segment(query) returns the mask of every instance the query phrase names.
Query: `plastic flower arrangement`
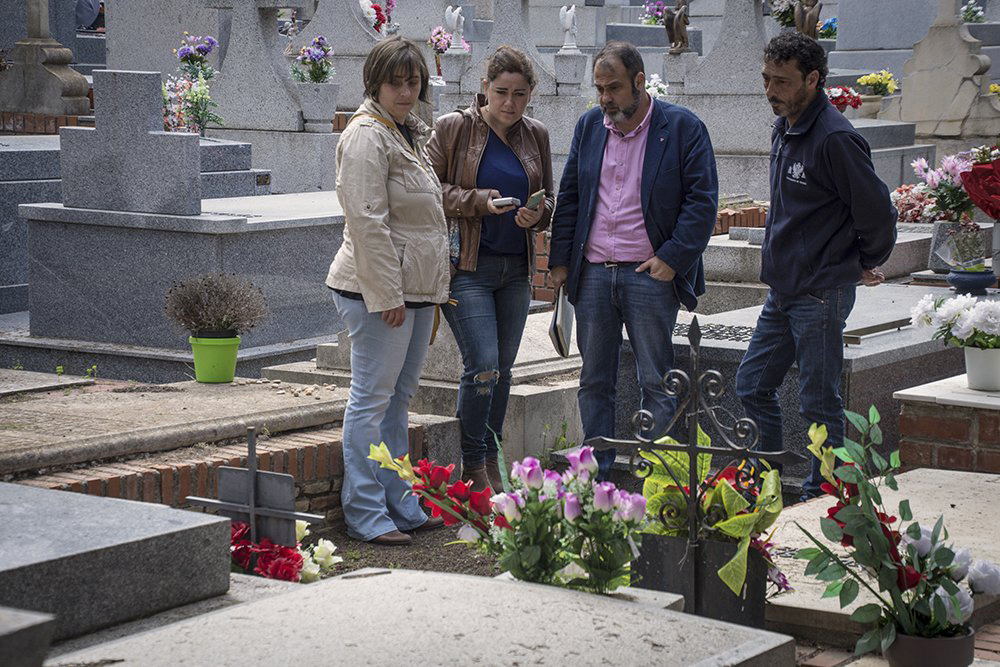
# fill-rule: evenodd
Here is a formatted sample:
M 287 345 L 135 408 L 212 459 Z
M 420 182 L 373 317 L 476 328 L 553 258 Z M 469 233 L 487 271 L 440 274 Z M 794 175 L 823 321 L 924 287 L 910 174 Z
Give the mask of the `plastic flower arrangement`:
M 962 153 L 943 157 L 937 169 L 931 169 L 925 158 L 919 158 L 911 163 L 914 173 L 924 181 L 928 194 L 935 199 L 934 211 L 937 213 L 936 220 L 958 221 L 971 215 L 974 204 L 964 187 L 962 173 L 971 170 L 972 164 Z
M 446 32 L 443 26 L 437 26 L 432 31 L 427 43 L 437 55 L 443 54 L 450 48 L 452 40 L 452 33 Z M 471 51 L 471 47 L 463 36 L 462 41 L 462 48 L 467 52 Z
M 872 95 L 890 95 L 895 92 L 898 86 L 891 72 L 884 69 L 877 72 L 870 73 L 858 78 L 857 82 L 859 85 L 868 87 Z
M 1000 96 L 1000 84 L 990 83 L 989 90 L 991 94 Z
M 891 200 L 898 213 L 898 222 L 911 223 L 930 223 L 937 219 L 939 214 L 936 208 L 936 199 L 929 192 L 925 183 L 917 184 L 904 184 L 895 189 L 890 195 Z
M 856 109 L 862 105 L 861 97 L 853 88 L 845 86 L 833 86 L 825 89 L 825 92 L 830 101 L 836 108 L 842 112 L 849 106 Z
M 648 94 L 655 99 L 666 99 L 668 94 L 669 83 L 661 79 L 659 74 L 653 73 L 646 79 L 645 88 Z
M 795 0 L 771 0 L 771 15 L 777 23 L 783 27 L 795 27 L 795 18 L 794 14 Z
M 383 27 L 387 22 L 387 17 L 381 5 L 374 3 L 370 0 L 359 0 L 359 4 L 364 15 L 372 25 L 375 32 L 380 33 Z
M 967 23 L 981 23 L 985 22 L 985 13 L 982 7 L 974 0 L 968 0 L 961 8 L 962 20 Z
M 645 25 L 662 25 L 664 14 L 666 7 L 665 3 L 661 0 L 646 0 L 643 4 L 643 9 L 639 17 L 640 22 Z
M 316 581 L 333 570 L 336 564 L 342 562 L 342 558 L 334 555 L 336 548 L 333 543 L 325 539 L 320 539 L 313 545 L 303 546 L 302 542 L 309 535 L 308 526 L 304 521 L 296 521 L 296 547 L 288 547 L 275 544 L 265 537 L 259 544 L 252 543 L 249 538 L 249 524 L 233 521 L 231 525 L 231 568 L 234 572 L 247 573 L 254 573 L 266 578 L 307 583 Z
M 971 593 L 1000 594 L 1000 570 L 993 563 L 972 560 L 970 552 L 947 543 L 948 535 L 940 517 L 931 530 L 914 521 L 909 499 L 898 502 L 898 518 L 889 514 L 882 497 L 883 487 L 898 491 L 896 477 L 900 464 L 898 451 L 886 459 L 875 449 L 882 441 L 878 411 L 872 406 L 867 417 L 847 411 L 848 421 L 861 433 L 860 443 L 847 438 L 839 449 L 824 445 L 827 430 L 814 424 L 810 430 L 812 442 L 808 449 L 820 459 L 823 477 L 827 480 L 821 487 L 837 501 L 820 520 L 821 532 L 828 542 L 840 545 L 836 550 L 799 526 L 816 546 L 798 551 L 797 557 L 808 561 L 805 573 L 827 583 L 823 597 L 838 597 L 842 608 L 854 602 L 863 586 L 876 601 L 858 607 L 851 615 L 851 621 L 874 625 L 856 642 L 855 653 L 859 655 L 881 648 L 885 652 L 900 634 L 924 637 L 960 637 L 968 632 L 967 622 L 974 608 Z M 903 530 L 899 522 L 911 522 Z
M 185 31 L 179 48 L 173 50 L 179 61 L 178 69 L 193 81 L 202 76 L 206 81 L 214 78 L 215 70 L 207 63 L 207 57 L 219 43 L 211 36 L 193 36 Z
M 697 474 L 705 490 L 698 513 L 704 517 L 699 538 L 739 543 L 735 555 L 718 570 L 719 577 L 736 595 L 740 595 L 744 586 L 750 549 L 757 551 L 768 564 L 768 579 L 780 591 L 791 590 L 787 579 L 776 565 L 771 553 L 773 546 L 768 530 L 773 526 L 783 507 L 780 476 L 777 470 L 768 470 L 761 476 L 759 487 L 747 465 L 725 467 L 714 474 L 710 473 L 712 458 L 711 454 L 699 454 Z M 688 487 L 682 483 L 689 478 L 689 456 L 683 452 L 659 450 L 655 453 L 642 452 L 641 456 L 652 464 L 651 472 L 645 478 L 643 489 L 650 520 L 645 529 L 647 533 L 676 537 L 688 537 L 687 500 Z M 699 430 L 699 445 L 710 445 L 710 438 Z M 666 437 L 656 442 L 677 444 L 672 438 Z
M 300 82 L 323 83 L 328 82 L 334 72 L 333 57 L 333 50 L 324 36 L 320 35 L 314 38 L 309 46 L 302 47 L 291 68 L 291 74 L 294 80 Z
M 490 489 L 472 493 L 469 482 L 447 483 L 455 466 L 440 466 L 424 458 L 414 467 L 406 455 L 394 460 L 383 442 L 380 446 L 371 445 L 370 458 L 412 484 L 413 492 L 421 497 L 434 516 L 442 517 L 446 525 L 460 524 L 458 538 L 497 558 L 500 568 L 520 580 L 558 585 L 606 594 L 629 582 L 629 564 L 636 554 L 640 528 L 646 512 L 646 502 L 643 496 L 619 490 L 612 484 L 592 481 L 598 466 L 591 447 L 582 447 L 567 454 L 570 469 L 562 475 L 552 470 L 543 470 L 537 458 L 529 457 L 513 464 L 510 476 L 511 490 L 490 496 Z
M 211 99 L 208 85 L 203 76 L 199 75 L 197 82 L 192 83 L 183 98 L 183 112 L 187 127 L 192 131 L 199 132 L 203 137 L 208 124 L 223 125 L 224 119 L 213 111 L 219 105 Z
M 978 301 L 974 296 L 962 295 L 946 299 L 927 294 L 911 309 L 911 322 L 918 328 L 928 328 L 936 330 L 931 339 L 943 340 L 946 344 L 959 347 L 972 347 L 982 349 L 1000 349 L 1000 302 L 987 300 Z
M 817 34 L 820 39 L 836 39 L 838 27 L 838 17 L 831 17 L 819 23 Z
M 176 77 L 168 75 L 161 88 L 163 100 L 164 126 L 164 131 L 186 131 L 186 121 L 184 113 L 184 99 L 192 85 L 191 80 L 185 77 Z
M 989 216 L 994 219 L 1000 218 L 1000 159 L 1000 151 L 997 146 L 988 146 L 984 145 L 973 149 L 970 153 L 973 163 L 969 169 L 961 173 L 961 177 L 965 190 L 972 202 Z

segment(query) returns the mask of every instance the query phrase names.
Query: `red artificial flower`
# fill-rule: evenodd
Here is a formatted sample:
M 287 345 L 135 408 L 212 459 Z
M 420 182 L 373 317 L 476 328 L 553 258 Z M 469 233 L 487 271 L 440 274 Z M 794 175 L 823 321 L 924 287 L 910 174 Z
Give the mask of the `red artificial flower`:
M 433 469 L 433 463 L 425 458 L 419 460 L 414 470 L 417 475 L 426 481 L 429 477 L 430 474 Z
M 833 496 L 840 498 L 839 488 L 833 485 L 828 482 L 821 483 L 820 489 L 826 493 Z
M 446 467 L 434 465 L 427 480 L 427 485 L 433 489 L 437 489 L 446 484 L 451 477 L 455 466 L 454 464 L 451 464 Z
M 252 553 L 252 543 L 248 540 L 240 540 L 233 543 L 231 547 L 231 557 L 236 564 L 245 571 L 249 570 Z
M 380 5 L 372 3 L 372 7 L 375 12 L 376 16 L 375 22 L 373 27 L 376 32 L 379 32 L 384 24 L 386 23 L 386 17 Z
M 901 591 L 906 591 L 917 586 L 923 577 L 912 565 L 907 565 L 897 569 L 897 585 Z
M 999 160 L 985 164 L 976 164 L 972 166 L 971 170 L 961 173 L 962 182 L 969 197 L 975 205 L 992 218 L 1000 218 L 1000 169 Z
M 491 513 L 492 505 L 490 500 L 492 492 L 490 488 L 485 488 L 478 492 L 470 492 L 469 504 L 472 511 L 482 516 L 487 516 Z
M 472 486 L 472 480 L 466 481 L 459 480 L 452 484 L 447 489 L 448 496 L 457 502 L 465 502 L 469 500 Z
M 828 518 L 832 519 L 842 530 L 845 528 L 846 524 L 836 518 L 837 513 L 846 506 L 842 501 L 838 501 L 834 506 L 828 508 L 827 512 Z M 841 545 L 845 547 L 849 547 L 853 546 L 854 540 L 853 536 L 844 533 L 840 541 Z
M 249 525 L 243 522 L 231 521 L 231 544 L 235 545 L 236 543 L 247 540 L 249 535 Z
M 512 526 L 501 513 L 494 517 L 494 525 L 504 529 L 514 530 Z

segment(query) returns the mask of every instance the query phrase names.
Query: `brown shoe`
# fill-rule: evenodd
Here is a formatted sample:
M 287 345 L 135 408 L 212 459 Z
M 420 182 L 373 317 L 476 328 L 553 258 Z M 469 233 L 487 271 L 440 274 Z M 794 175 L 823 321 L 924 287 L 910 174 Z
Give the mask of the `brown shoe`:
M 476 492 L 481 491 L 486 488 L 492 488 L 485 465 L 469 467 L 463 467 L 461 479 L 465 481 L 472 481 L 471 491 Z
M 501 473 L 499 466 L 499 461 L 497 457 L 493 457 L 491 458 L 486 458 L 485 465 L 491 488 L 497 493 L 503 492 L 504 488 Z
M 427 521 L 419 526 L 408 531 L 409 532 L 420 532 L 432 530 L 442 527 L 444 524 L 444 518 L 439 516 L 440 517 L 428 517 Z
M 374 538 L 369 541 L 370 543 L 385 546 L 405 546 L 412 543 L 412 536 L 396 530 L 395 530 Z

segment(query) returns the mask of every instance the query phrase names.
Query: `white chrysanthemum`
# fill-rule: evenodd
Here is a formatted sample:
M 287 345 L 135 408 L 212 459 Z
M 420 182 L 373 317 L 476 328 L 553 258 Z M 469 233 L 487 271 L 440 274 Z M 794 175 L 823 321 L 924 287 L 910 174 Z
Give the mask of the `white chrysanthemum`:
M 964 310 L 958 316 L 952 324 L 951 334 L 960 340 L 964 341 L 972 336 L 975 331 L 975 310 Z
M 980 331 L 989 335 L 1000 336 L 1000 301 L 980 301 L 975 307 L 973 311 L 973 319 L 975 328 Z
M 948 324 L 954 322 L 962 312 L 971 310 L 977 303 L 977 298 L 969 295 L 961 295 L 949 299 L 943 302 L 937 310 L 938 321 L 942 324 Z
M 935 307 L 935 299 L 933 295 L 929 294 L 923 296 L 911 310 L 911 320 L 914 326 L 920 328 L 924 328 L 928 327 L 937 328 L 940 324 Z
M 990 595 L 996 595 L 1000 594 L 1000 568 L 990 561 L 976 560 L 970 566 L 968 574 L 969 585 L 974 593 L 984 593 Z

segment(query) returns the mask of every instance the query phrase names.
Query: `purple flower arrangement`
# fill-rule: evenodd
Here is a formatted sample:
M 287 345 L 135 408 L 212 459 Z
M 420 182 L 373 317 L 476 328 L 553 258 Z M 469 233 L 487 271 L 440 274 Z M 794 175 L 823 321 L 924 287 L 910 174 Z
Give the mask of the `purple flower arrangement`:
M 446 32 L 443 26 L 436 26 L 432 31 L 427 43 L 433 50 L 438 55 L 442 54 L 450 48 L 452 40 L 452 33 Z M 471 51 L 471 47 L 462 36 L 462 48 L 467 52 Z
M 302 47 L 291 68 L 291 72 L 293 79 L 299 82 L 320 83 L 328 83 L 334 71 L 333 60 L 333 50 L 324 36 L 320 35 L 314 38 L 309 46 Z
M 180 47 L 173 50 L 179 61 L 178 69 L 191 80 L 195 81 L 201 76 L 207 81 L 214 77 L 215 71 L 208 63 L 207 58 L 218 45 L 217 40 L 211 36 L 194 36 L 185 31 L 182 38 Z
M 642 24 L 649 25 L 663 25 L 663 17 L 666 7 L 666 3 L 661 0 L 647 0 L 643 5 L 643 11 L 639 17 Z

